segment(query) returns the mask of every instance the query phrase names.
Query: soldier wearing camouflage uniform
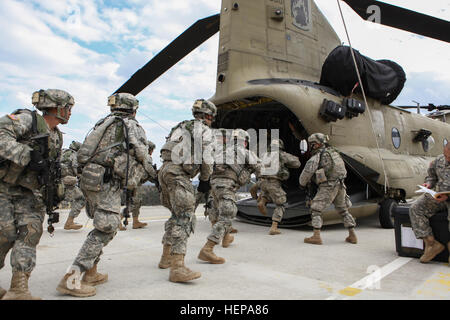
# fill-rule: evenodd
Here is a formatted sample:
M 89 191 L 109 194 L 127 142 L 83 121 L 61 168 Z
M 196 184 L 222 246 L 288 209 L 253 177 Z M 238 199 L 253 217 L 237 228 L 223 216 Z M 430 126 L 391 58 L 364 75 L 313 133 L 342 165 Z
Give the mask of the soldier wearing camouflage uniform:
M 42 192 L 45 187 L 38 177 L 46 168 L 45 160 L 32 139 L 39 135 L 48 134 L 49 150 L 49 161 L 59 161 L 63 140 L 57 125 L 67 123 L 71 115 L 71 109 L 75 103 L 73 97 L 65 91 L 52 89 L 38 91 L 33 94 L 32 103 L 43 115 L 24 109 L 0 118 L 0 205 L 2 209 L 0 213 L 0 269 L 3 268 L 6 255 L 11 250 L 12 279 L 10 288 L 8 292 L 0 288 L 0 295 L 4 300 L 33 299 L 40 299 L 30 295 L 28 288 L 28 280 L 36 264 L 36 248 L 43 232 L 43 223 L 45 215 L 45 206 Z
M 65 186 L 65 200 L 70 203 L 71 210 L 64 226 L 64 229 L 69 230 L 77 230 L 83 227 L 82 225 L 76 224 L 73 220 L 78 217 L 81 211 L 86 204 L 84 196 L 78 185 L 78 178 L 79 174 L 78 171 L 77 152 L 81 146 L 81 143 L 73 140 L 68 149 L 63 150 L 61 158 L 61 168 L 64 186 Z
M 304 239 L 304 243 L 317 244 L 322 244 L 322 240 L 320 236 L 320 230 L 323 223 L 322 216 L 322 212 L 333 203 L 336 209 L 342 217 L 344 222 L 344 226 L 349 229 L 349 235 L 344 241 L 355 244 L 357 243 L 357 238 L 354 229 L 356 223 L 353 217 L 348 210 L 351 206 L 350 200 L 346 192 L 346 187 L 344 183 L 347 174 L 343 160 L 337 151 L 331 147 L 327 145 L 328 140 L 328 136 L 321 133 L 316 133 L 309 136 L 308 141 L 312 154 L 299 178 L 299 183 L 301 188 L 306 188 L 307 184 L 312 180 L 318 187 L 318 191 L 311 204 L 312 225 L 314 229 L 314 236 Z
M 86 240 L 70 268 L 61 280 L 57 288 L 59 293 L 80 297 L 96 295 L 96 286 L 107 281 L 109 275 L 97 273 L 97 268 L 103 248 L 115 237 L 120 222 L 121 194 L 124 189 L 131 190 L 136 187 L 149 176 L 156 178 L 156 173 L 153 168 L 149 156 L 146 136 L 144 131 L 135 118 L 139 103 L 133 95 L 126 93 L 117 93 L 108 98 L 108 104 L 111 109 L 111 114 L 97 123 L 92 131 L 86 138 L 78 153 L 78 162 L 83 168 L 80 181 L 80 185 L 88 203 L 88 214 L 93 220 L 94 228 L 88 235 Z
M 236 193 L 239 188 L 249 183 L 251 174 L 255 172 L 258 179 L 261 171 L 261 165 L 260 161 L 254 153 L 248 150 L 249 136 L 247 132 L 241 129 L 235 129 L 232 136 L 235 142 L 226 146 L 221 154 L 215 153 L 216 156 L 213 173 L 211 177 L 211 188 L 219 214 L 218 221 L 214 224 L 213 229 L 206 243 L 198 255 L 198 259 L 214 264 L 221 264 L 225 262 L 224 258 L 219 257 L 213 252 L 214 246 L 218 244 L 222 241 L 222 246 L 226 248 L 233 242 L 234 238 L 231 234 L 230 236 L 232 220 L 236 215 L 238 210 L 236 204 Z
M 210 192 L 207 200 L 205 214 L 210 220 L 212 227 L 218 220 L 219 216 L 219 212 L 212 193 Z M 227 141 L 227 129 L 222 128 L 215 130 L 216 134 L 216 145 L 215 150 L 218 150 L 219 152 L 225 148 Z M 236 233 L 239 231 L 232 227 L 230 233 Z
M 281 221 L 285 211 L 284 205 L 287 201 L 285 192 L 282 187 L 282 181 L 289 179 L 289 168 L 299 168 L 301 164 L 297 157 L 284 151 L 284 144 L 282 140 L 273 140 L 271 143 L 271 149 L 275 155 L 279 157 L 278 161 L 278 169 L 276 173 L 269 175 L 262 175 L 260 182 L 256 185 L 261 189 L 261 193 L 258 198 L 258 208 L 263 215 L 267 215 L 266 204 L 271 202 L 276 205 L 272 217 L 272 225 L 269 231 L 269 235 L 276 235 L 281 233 L 278 228 L 278 225 Z M 262 162 L 267 168 L 272 164 L 273 160 L 271 159 L 273 156 L 272 152 L 268 152 L 263 155 Z
M 450 201 L 448 196 L 442 195 L 436 199 L 426 192 L 421 196 L 411 205 L 410 212 L 410 218 L 413 230 L 417 239 L 423 239 L 425 244 L 424 254 L 420 258 L 420 262 L 425 263 L 430 261 L 441 252 L 445 249 L 444 245 L 435 240 L 430 226 L 429 219 L 439 211 L 448 210 L 449 230 L 450 232 Z M 428 174 L 423 185 L 429 189 L 434 188 L 437 192 L 450 191 L 450 142 L 444 148 L 444 153 L 431 162 L 428 170 Z M 450 241 L 447 245 L 450 252 Z
M 186 267 L 184 263 L 188 237 L 194 232 L 196 219 L 195 214 L 195 192 L 191 180 L 199 173 L 199 185 L 196 191 L 204 193 L 210 189 L 209 182 L 213 163 L 212 152 L 214 148 L 211 124 L 218 111 L 212 102 L 205 100 L 198 100 L 193 104 L 192 112 L 195 119 L 181 122 L 171 130 L 165 144 L 161 149 L 161 156 L 163 163 L 158 174 L 161 191 L 160 195 L 162 204 L 171 211 L 171 216 L 165 224 L 165 233 L 162 240 L 163 250 L 159 267 L 164 269 L 170 267 L 169 282 L 186 282 L 199 278 L 202 274 L 193 271 Z M 201 155 L 209 153 L 211 159 Z
M 141 184 L 140 186 L 134 189 L 131 204 L 131 209 L 133 221 L 133 225 L 132 228 L 135 229 L 143 228 L 148 225 L 146 224 L 148 223 L 143 223 L 139 221 L 140 208 L 141 208 L 143 200 L 143 198 L 145 195 L 144 191 L 144 187 Z M 155 148 L 156 147 L 154 143 L 150 141 L 147 141 L 148 148 L 148 152 L 151 158 L 153 152 Z M 151 178 L 150 181 L 152 180 Z

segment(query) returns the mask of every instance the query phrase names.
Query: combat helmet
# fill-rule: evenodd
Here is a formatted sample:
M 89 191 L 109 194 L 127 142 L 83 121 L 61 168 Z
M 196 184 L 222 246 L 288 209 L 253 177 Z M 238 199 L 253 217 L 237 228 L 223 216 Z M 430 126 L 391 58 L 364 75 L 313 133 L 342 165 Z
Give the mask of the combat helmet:
M 234 138 L 238 140 L 247 140 L 247 142 L 250 138 L 248 132 L 242 129 L 235 129 L 232 134 L 232 138 Z
M 271 149 L 276 148 L 281 149 L 279 150 L 284 150 L 284 144 L 282 140 L 280 139 L 275 139 L 271 141 Z
M 215 117 L 217 113 L 217 109 L 215 105 L 210 101 L 202 99 L 197 99 L 194 103 L 192 107 L 192 113 L 194 117 L 198 114 L 207 114 L 213 116 L 211 117 Z
M 81 143 L 76 141 L 72 141 L 72 142 L 69 147 L 69 149 L 76 151 L 78 151 L 81 147 Z
M 153 151 L 156 147 L 156 146 L 152 141 L 148 140 L 147 143 L 148 149 L 149 151 Z
M 68 92 L 62 90 L 56 89 L 49 89 L 45 90 L 41 89 L 41 90 L 34 92 L 32 96 L 32 104 L 45 115 L 50 114 L 47 109 L 57 108 L 57 114 L 54 116 L 62 121 L 64 125 L 68 122 L 68 115 L 67 111 L 64 118 L 61 114 L 61 110 L 66 108 L 70 110 L 75 104 L 74 99 Z
M 320 133 L 314 133 L 308 138 L 308 142 L 310 145 L 313 144 L 323 144 L 321 145 L 328 143 L 329 139 L 328 135 L 327 135 Z
M 110 106 L 112 112 L 116 111 L 130 113 L 130 114 L 134 112 L 138 109 L 139 105 L 139 102 L 134 95 L 127 93 L 118 93 L 111 95 L 108 99 L 108 106 Z

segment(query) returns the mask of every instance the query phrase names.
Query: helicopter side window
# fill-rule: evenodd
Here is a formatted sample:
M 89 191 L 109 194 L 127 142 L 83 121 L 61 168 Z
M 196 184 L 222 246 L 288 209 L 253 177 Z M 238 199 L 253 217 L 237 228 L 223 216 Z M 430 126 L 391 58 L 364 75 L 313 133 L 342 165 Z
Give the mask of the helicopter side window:
M 422 141 L 422 145 L 425 152 L 427 152 L 434 147 L 435 143 L 435 141 L 433 137 L 431 136 L 426 139 L 427 140 Z
M 300 143 L 300 148 L 301 154 L 305 154 L 308 150 L 308 143 L 304 138 Z
M 397 128 L 393 128 L 392 131 L 392 142 L 395 148 L 398 149 L 400 147 L 401 143 L 401 138 L 399 130 Z

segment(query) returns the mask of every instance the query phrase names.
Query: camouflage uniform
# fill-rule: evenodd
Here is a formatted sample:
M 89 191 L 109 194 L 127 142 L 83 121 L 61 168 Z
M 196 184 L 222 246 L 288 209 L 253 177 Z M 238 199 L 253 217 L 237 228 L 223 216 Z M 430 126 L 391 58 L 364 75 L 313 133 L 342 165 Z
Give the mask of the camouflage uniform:
M 236 215 L 238 210 L 236 204 L 236 192 L 242 186 L 249 183 L 251 174 L 255 172 L 258 178 L 261 171 L 261 165 L 260 161 L 254 153 L 240 145 L 230 145 L 224 150 L 223 155 L 214 165 L 214 171 L 211 177 L 211 188 L 215 203 L 217 204 L 218 215 L 218 220 L 208 238 L 210 240 L 217 244 L 223 239 L 226 234 L 230 233 L 232 224 L 232 220 Z M 226 153 L 235 155 L 235 159 L 227 159 L 227 161 L 223 161 L 226 157 Z M 238 159 L 242 159 L 243 164 L 239 164 Z
M 6 300 L 30 299 L 35 300 L 40 298 L 32 297 L 28 289 L 28 280 L 36 264 L 36 249 L 43 232 L 43 224 L 46 211 L 43 196 L 46 187 L 43 183 L 40 174 L 49 163 L 59 163 L 63 141 L 62 135 L 57 126 L 51 128 L 47 122 L 45 116 L 49 119 L 58 119 L 58 123 L 67 123 L 70 117 L 70 111 L 74 103 L 73 97 L 65 91 L 53 89 L 36 91 L 32 98 L 32 103 L 43 115 L 26 109 L 18 110 L 12 114 L 0 118 L 0 205 L 2 209 L 0 213 L 0 270 L 4 267 L 6 254 L 11 250 L 11 256 L 12 276 L 10 289 L 6 294 L 0 287 L 0 295 Z M 56 203 L 65 195 L 58 187 L 63 187 L 59 180 L 58 173 L 52 172 L 52 181 L 57 187 Z M 34 142 L 33 138 L 39 136 L 44 139 L 48 134 L 48 154 L 43 154 L 42 146 Z
M 141 185 L 139 186 L 133 190 L 133 192 L 130 211 L 132 212 L 132 217 L 135 218 L 139 217 L 140 211 L 144 197 L 146 196 L 145 192 L 145 188 Z M 149 149 L 150 161 L 152 162 L 151 154 L 155 148 L 156 147 L 154 143 L 150 141 L 147 141 L 148 149 Z M 156 180 L 149 176 L 147 180 L 153 182 Z M 145 184 L 145 181 L 141 182 Z
M 81 211 L 85 207 L 86 203 L 84 196 L 78 185 L 78 174 L 77 170 L 78 166 L 76 150 L 70 149 L 63 149 L 61 160 L 61 169 L 63 180 L 62 180 L 65 186 L 65 201 L 69 202 L 71 209 L 68 216 L 74 218 L 78 217 Z
M 150 175 L 156 177 L 148 152 L 147 141 L 144 130 L 133 116 L 131 111 L 123 112 L 118 101 L 117 105 L 113 103 L 111 107 L 111 114 L 97 123 L 91 133 L 87 138 L 78 152 L 78 161 L 83 167 L 80 184 L 89 206 L 88 215 L 93 219 L 94 229 L 88 235 L 73 264 L 83 272 L 92 268 L 98 264 L 103 249 L 115 236 L 120 223 L 121 194 L 125 186 L 126 180 L 126 171 L 127 153 L 124 144 L 127 128 L 130 148 L 130 162 L 128 176 L 128 189 L 134 188 Z M 137 101 L 132 95 L 120 93 L 116 97 L 123 100 L 137 108 Z M 96 135 L 102 138 L 98 141 L 94 140 Z
M 36 262 L 36 248 L 43 231 L 43 223 L 45 215 L 45 206 L 39 189 L 42 187 L 37 180 L 37 174 L 26 168 L 30 160 L 30 139 L 32 135 L 32 118 L 31 113 L 26 111 L 17 115 L 5 116 L 0 119 L 0 156 L 4 159 L 1 170 L 2 181 L 0 181 L 0 207 L 3 208 L 0 214 L 0 268 L 3 268 L 6 255 L 12 247 L 11 262 L 13 271 L 30 272 L 34 269 Z M 62 135 L 58 129 L 50 130 L 47 126 L 46 131 L 50 134 L 49 146 L 55 159 L 59 160 L 62 144 Z M 14 170 L 22 171 L 18 178 L 14 176 Z M 42 123 L 46 122 L 42 118 Z
M 275 174 L 269 175 L 262 175 L 260 184 L 261 192 L 260 197 L 265 198 L 265 202 L 273 202 L 276 206 L 272 216 L 272 221 L 281 222 L 285 210 L 284 205 L 287 201 L 285 192 L 282 187 L 282 181 L 289 179 L 289 168 L 299 168 L 301 164 L 299 158 L 279 149 L 279 169 Z M 265 153 L 262 159 L 263 164 L 268 165 L 271 161 L 271 153 Z
M 450 230 L 450 200 L 443 202 L 437 202 L 430 194 L 426 193 L 421 196 L 411 205 L 410 212 L 410 218 L 416 238 L 424 238 L 433 235 L 429 220 L 433 215 L 440 211 L 447 209 L 449 212 L 448 216 L 449 222 L 449 232 Z M 430 184 L 437 192 L 450 190 L 450 163 L 448 163 L 443 155 L 439 155 L 435 160 L 431 162 L 425 182 Z
M 173 254 L 185 255 L 186 251 L 187 243 L 190 234 L 194 232 L 196 220 L 194 212 L 195 208 L 195 190 L 190 180 L 200 173 L 199 179 L 202 181 L 208 181 L 212 171 L 212 160 L 207 162 L 202 158 L 200 164 L 189 164 L 189 161 L 179 163 L 175 163 L 172 156 L 175 149 L 181 140 L 177 140 L 181 135 L 186 134 L 185 142 L 193 137 L 198 141 L 201 141 L 201 146 L 202 150 L 209 150 L 213 141 L 212 131 L 202 120 L 196 119 L 194 120 L 184 121 L 173 128 L 167 139 L 166 143 L 161 150 L 161 156 L 163 163 L 159 171 L 158 176 L 161 189 L 160 198 L 163 205 L 171 211 L 171 216 L 165 224 L 165 233 L 162 240 L 162 244 L 171 246 L 170 253 Z M 193 157 L 189 159 L 193 160 L 195 154 L 189 153 Z
M 346 187 L 344 183 L 347 174 L 343 160 L 337 151 L 330 147 L 324 146 L 313 151 L 313 155 L 307 162 L 303 171 L 300 176 L 299 180 L 300 186 L 305 187 L 311 180 L 318 184 L 318 191 L 311 204 L 312 225 L 314 229 L 319 229 L 323 226 L 322 212 L 333 203 L 335 207 L 343 218 L 345 228 L 354 228 L 356 223 L 353 217 L 348 210 L 351 206 L 350 200 L 346 192 Z M 316 173 L 319 169 L 323 169 L 327 182 L 317 183 L 316 177 Z

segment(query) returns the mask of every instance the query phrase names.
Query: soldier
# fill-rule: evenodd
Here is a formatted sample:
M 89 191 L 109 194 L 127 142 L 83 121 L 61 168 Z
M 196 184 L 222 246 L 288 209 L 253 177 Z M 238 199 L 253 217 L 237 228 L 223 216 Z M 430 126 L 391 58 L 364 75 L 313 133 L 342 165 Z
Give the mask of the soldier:
M 218 217 L 219 212 L 217 208 L 217 204 L 214 202 L 214 198 L 212 193 L 208 193 L 208 198 L 206 202 L 206 206 L 205 215 L 208 216 L 212 226 L 218 221 Z M 218 152 L 222 152 L 221 150 L 226 147 L 227 139 L 227 130 L 223 128 L 221 128 L 216 130 L 216 149 Z M 231 226 L 231 230 L 230 233 L 236 233 L 239 231 Z
M 225 262 L 224 258 L 219 257 L 213 252 L 214 246 L 218 244 L 222 241 L 222 246 L 226 248 L 233 242 L 234 236 L 230 235 L 232 220 L 236 215 L 238 210 L 236 204 L 236 192 L 240 187 L 249 183 L 251 174 L 255 172 L 258 179 L 261 169 L 260 161 L 254 153 L 248 150 L 249 136 L 247 132 L 241 129 L 236 129 L 233 133 L 234 143 L 227 145 L 219 159 L 215 159 L 214 171 L 211 177 L 211 185 L 215 203 L 217 204 L 218 214 L 218 221 L 214 224 L 213 229 L 206 243 L 198 255 L 198 259 L 214 264 L 221 264 Z
M 144 188 L 141 184 L 140 186 L 133 190 L 133 194 L 132 198 L 131 207 L 132 216 L 133 220 L 133 224 L 132 228 L 135 229 L 143 228 L 148 225 L 146 224 L 148 223 L 143 223 L 138 220 L 138 219 L 140 212 L 140 208 L 142 205 L 143 197 L 145 196 L 144 193 Z M 154 143 L 150 141 L 147 141 L 148 148 L 148 152 L 151 158 L 153 152 L 155 148 L 156 147 Z M 152 180 L 151 178 L 150 181 Z
M 78 153 L 78 162 L 83 168 L 80 181 L 80 185 L 88 203 L 88 215 L 93 219 L 94 229 L 88 235 L 86 240 L 70 268 L 61 280 L 57 288 L 59 293 L 80 297 L 92 296 L 96 294 L 95 286 L 108 281 L 108 275 L 98 273 L 97 268 L 103 248 L 115 237 L 120 222 L 119 217 L 121 203 L 120 196 L 123 190 L 131 190 L 149 175 L 156 179 L 156 173 L 152 167 L 148 152 L 147 141 L 144 130 L 139 125 L 135 117 L 139 102 L 133 95 L 126 93 L 117 93 L 108 98 L 108 104 L 112 110 L 108 116 L 97 123 L 92 131 L 86 138 Z
M 63 150 L 61 158 L 61 168 L 64 186 L 65 186 L 65 200 L 70 203 L 71 210 L 64 226 L 64 229 L 69 230 L 77 230 L 83 227 L 82 225 L 76 224 L 73 220 L 78 217 L 82 209 L 86 203 L 85 199 L 78 185 L 78 181 L 79 175 L 78 171 L 77 152 L 81 148 L 81 143 L 73 140 L 68 149 Z
M 344 241 L 354 244 L 358 243 L 354 229 L 356 223 L 353 217 L 348 210 L 351 206 L 350 200 L 346 192 L 346 187 L 344 183 L 347 174 L 344 163 L 338 152 L 327 144 L 329 137 L 321 133 L 316 133 L 311 135 L 308 139 L 312 156 L 306 164 L 304 169 L 299 178 L 299 183 L 301 188 L 306 188 L 306 186 L 312 179 L 318 187 L 318 191 L 311 204 L 312 225 L 314 229 L 314 236 L 304 239 L 304 243 L 317 244 L 322 244 L 322 240 L 320 236 L 320 230 L 323 224 L 322 215 L 322 211 L 328 207 L 333 203 L 335 207 L 339 212 L 343 219 L 344 225 L 349 231 L 349 235 Z
M 445 249 L 444 245 L 435 240 L 430 225 L 429 220 L 435 213 L 448 209 L 449 229 L 450 232 L 450 201 L 448 196 L 442 195 L 435 199 L 429 193 L 424 193 L 411 205 L 410 212 L 410 218 L 413 230 L 417 239 L 423 239 L 425 244 L 424 254 L 420 258 L 420 262 L 425 263 L 429 262 L 437 255 Z M 430 189 L 435 188 L 437 192 L 450 191 L 450 142 L 444 148 L 444 153 L 438 156 L 435 160 L 431 162 L 428 171 L 428 175 L 425 180 L 424 186 Z M 450 252 L 450 241 L 447 245 Z
M 26 109 L 18 110 L 9 115 L 0 118 L 0 205 L 2 209 L 0 213 L 0 269 L 4 267 L 4 261 L 7 254 L 11 249 L 12 281 L 8 292 L 0 288 L 0 295 L 4 300 L 41 299 L 31 296 L 28 287 L 28 281 L 36 263 L 36 249 L 43 231 L 43 223 L 45 215 L 45 204 L 43 198 L 43 192 L 49 187 L 44 184 L 42 174 L 49 169 L 49 163 L 59 163 L 63 140 L 62 135 L 58 128 L 58 124 L 67 124 L 71 115 L 71 109 L 74 104 L 74 98 L 65 91 L 54 89 L 36 91 L 32 98 L 32 103 L 42 114 Z M 39 151 L 35 138 L 44 135 L 48 135 L 48 155 L 44 154 L 43 150 Z
M 289 168 L 299 168 L 301 164 L 297 157 L 284 151 L 284 144 L 282 140 L 273 140 L 271 143 L 271 150 L 277 150 L 276 154 L 279 158 L 279 164 L 277 172 L 271 175 L 262 175 L 260 182 L 257 186 L 261 187 L 261 193 L 258 198 L 258 210 L 265 215 L 267 215 L 266 204 L 271 202 L 276 205 L 272 217 L 272 225 L 269 231 L 269 235 L 276 235 L 281 233 L 278 228 L 278 225 L 281 221 L 285 210 L 284 205 L 287 201 L 285 192 L 282 187 L 282 181 L 289 179 Z M 264 154 L 262 161 L 266 167 L 270 166 L 273 161 L 272 159 L 273 155 L 268 152 Z
M 169 282 L 187 282 L 199 278 L 202 274 L 193 271 L 186 267 L 184 263 L 188 237 L 194 232 L 196 219 L 195 214 L 195 192 L 191 180 L 200 172 L 199 179 L 198 192 L 206 193 L 210 190 L 209 179 L 212 171 L 213 157 L 202 156 L 202 153 L 206 155 L 214 149 L 211 125 L 217 111 L 216 107 L 212 102 L 201 99 L 194 102 L 192 109 L 194 119 L 181 122 L 171 130 L 165 144 L 161 149 L 161 156 L 163 164 L 159 171 L 158 176 L 161 189 L 160 195 L 162 204 L 171 211 L 171 216 L 165 224 L 165 233 L 162 240 L 163 246 L 163 251 L 159 265 L 162 269 L 170 268 Z

